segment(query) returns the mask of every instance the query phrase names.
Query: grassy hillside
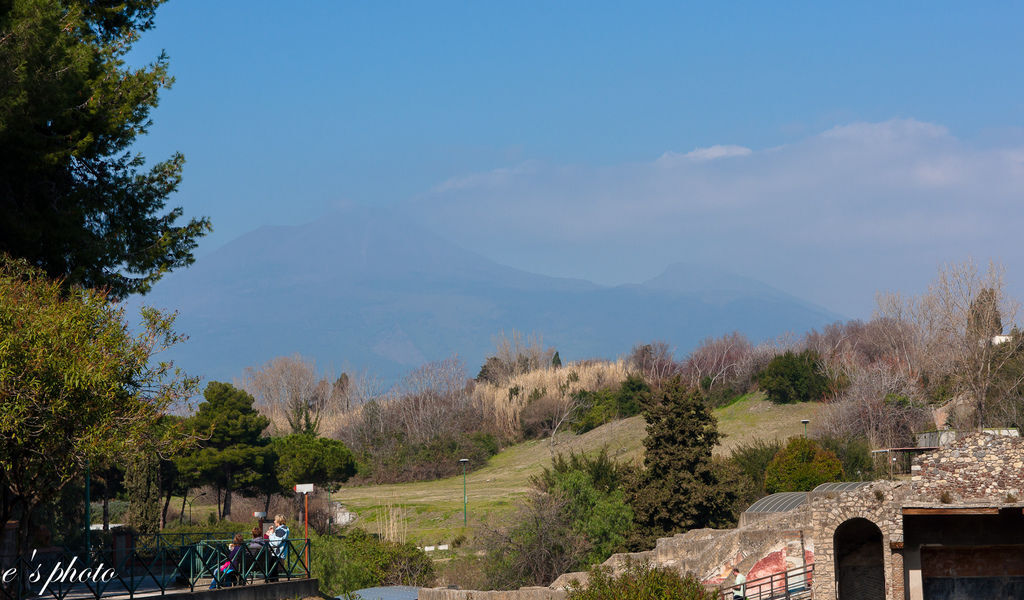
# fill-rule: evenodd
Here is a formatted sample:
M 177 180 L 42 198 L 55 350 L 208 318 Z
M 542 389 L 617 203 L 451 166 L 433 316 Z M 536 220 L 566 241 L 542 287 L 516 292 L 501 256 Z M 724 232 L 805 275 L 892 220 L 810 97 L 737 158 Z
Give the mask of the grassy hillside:
M 638 416 L 608 424 L 582 435 L 568 433 L 560 434 L 553 440 L 534 440 L 508 448 L 492 458 L 486 466 L 466 475 L 469 528 L 463 531 L 462 476 L 428 482 L 343 488 L 335 497 L 359 515 L 362 527 L 374 533 L 385 506 L 391 506 L 404 522 L 410 540 L 423 544 L 445 543 L 462 533 L 469 535 L 482 524 L 496 525 L 513 517 L 517 499 L 530 491 L 529 479 L 550 463 L 553 453 L 573 451 L 593 452 L 606 445 L 613 456 L 620 460 L 640 463 L 642 459 L 645 422 Z M 812 419 L 820 404 L 777 406 L 766 401 L 759 393 L 746 396 L 729 406 L 714 411 L 725 440 L 716 453 L 727 453 L 737 444 L 757 438 L 784 438 L 803 433 L 802 419 Z

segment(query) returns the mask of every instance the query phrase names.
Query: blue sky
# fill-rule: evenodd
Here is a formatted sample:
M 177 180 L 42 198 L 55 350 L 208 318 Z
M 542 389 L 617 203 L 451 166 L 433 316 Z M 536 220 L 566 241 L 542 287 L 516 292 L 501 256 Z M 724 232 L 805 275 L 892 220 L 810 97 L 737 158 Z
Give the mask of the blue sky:
M 867 316 L 878 289 L 920 290 L 942 261 L 997 258 L 1006 264 L 1011 282 L 1024 278 L 1017 241 L 1024 214 L 1024 95 L 1021 73 L 1024 8 L 1014 3 L 518 3 L 248 2 L 173 0 L 159 9 L 155 30 L 145 33 L 131 59 L 142 63 L 166 49 L 177 84 L 164 92 L 149 135 L 136 147 L 153 160 L 181 150 L 187 159 L 184 183 L 172 201 L 193 215 L 210 215 L 216 231 L 202 245 L 199 256 L 262 224 L 305 222 L 346 203 L 382 205 L 410 215 L 465 246 L 512 266 L 553 275 L 585 277 L 604 283 L 638 282 L 677 260 L 709 264 L 761 279 L 850 316 Z

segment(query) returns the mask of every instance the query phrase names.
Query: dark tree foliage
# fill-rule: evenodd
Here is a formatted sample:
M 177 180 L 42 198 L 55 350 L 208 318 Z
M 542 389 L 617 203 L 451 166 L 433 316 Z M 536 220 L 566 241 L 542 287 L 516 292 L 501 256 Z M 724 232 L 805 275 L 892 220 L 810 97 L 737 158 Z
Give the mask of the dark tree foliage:
M 287 407 L 286 418 L 292 433 L 314 437 L 318 434 L 321 415 L 322 400 L 313 395 L 290 398 Z
M 559 354 L 556 350 L 551 360 L 551 366 L 554 368 L 558 368 L 562 366 L 562 362 Z
M 712 450 L 720 439 L 716 421 L 703 397 L 685 386 L 678 376 L 666 382 L 654 394 L 644 413 L 647 424 L 647 436 L 644 441 L 645 451 L 645 468 L 632 485 L 629 499 L 634 511 L 636 537 L 631 542 L 634 548 L 641 548 L 650 544 L 656 537 L 665 536 L 695 528 L 722 526 L 731 523 L 738 490 L 734 482 L 724 480 L 712 461 Z
M 553 459 L 551 469 L 545 468 L 540 476 L 533 479 L 533 484 L 539 491 L 557 496 L 565 500 L 563 512 L 574 532 L 583 536 L 587 544 L 587 551 L 575 568 L 582 568 L 592 564 L 602 562 L 623 545 L 627 533 L 631 526 L 633 516 L 631 508 L 625 503 L 623 486 L 629 472 L 629 467 L 615 462 L 604 447 L 599 453 L 593 456 L 571 452 L 568 457 L 558 454 Z
M 809 491 L 818 485 L 828 482 L 841 481 L 843 477 L 842 464 L 835 454 L 814 441 L 803 437 L 792 437 L 783 449 L 779 451 L 768 466 L 766 473 L 766 492 L 771 493 L 801 491 Z
M 165 209 L 166 200 L 178 187 L 184 158 L 178 153 L 146 170 L 144 158 L 131 152 L 132 143 L 150 127 L 149 112 L 157 105 L 159 89 L 171 86 L 166 54 L 142 69 L 127 68 L 124 59 L 141 33 L 151 28 L 160 0 L 9 0 L 0 4 L 0 249 L 42 268 L 50 277 L 63 277 L 66 283 L 107 289 L 116 297 L 145 292 L 167 271 L 190 264 L 198 238 L 211 229 L 207 219 L 192 219 L 182 225 L 175 224 L 182 214 L 181 208 Z
M 128 514 L 129 525 L 137 532 L 143 534 L 158 533 L 160 524 L 160 500 L 161 496 L 160 479 L 160 459 L 155 453 L 141 453 L 127 464 L 125 480 L 127 493 L 130 500 L 130 508 Z
M 840 461 L 845 478 L 850 480 L 865 481 L 874 479 L 875 471 L 874 460 L 871 453 L 872 445 L 868 439 L 861 437 L 824 437 L 817 440 L 825 449 L 833 453 Z
M 503 381 L 504 368 L 500 360 L 495 356 L 489 356 L 485 361 L 476 377 L 476 381 L 480 383 L 490 383 L 496 385 L 500 385 Z
M 586 555 L 590 547 L 585 535 L 573 526 L 567 506 L 570 500 L 562 495 L 536 492 L 529 495 L 515 517 L 513 526 L 494 530 L 484 530 L 483 541 L 486 551 L 484 569 L 489 585 L 495 589 L 512 589 L 528 585 L 544 586 L 549 584 L 560 575 L 575 568 Z
M 788 351 L 774 358 L 765 368 L 758 377 L 758 384 L 772 402 L 782 404 L 820 400 L 829 389 L 829 380 L 822 372 L 820 365 L 820 357 L 816 351 L 808 349 L 798 353 Z
M 992 288 L 984 288 L 978 294 L 976 298 L 972 301 L 968 311 L 968 319 L 967 330 L 970 337 L 975 340 L 990 340 L 994 336 L 1001 334 L 1003 330 L 1000 312 L 998 306 L 998 299 L 996 291 Z

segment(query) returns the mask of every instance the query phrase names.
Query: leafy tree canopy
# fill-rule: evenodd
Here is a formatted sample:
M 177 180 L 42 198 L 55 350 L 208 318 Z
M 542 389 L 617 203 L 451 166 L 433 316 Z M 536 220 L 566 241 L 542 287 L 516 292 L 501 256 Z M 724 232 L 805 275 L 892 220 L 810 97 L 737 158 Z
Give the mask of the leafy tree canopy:
M 0 3 L 0 215 L 0 251 L 23 258 L 66 283 L 107 289 L 116 297 L 146 292 L 165 272 L 191 263 L 197 240 L 211 228 L 208 219 L 192 219 L 180 226 L 181 208 L 165 209 L 166 200 L 179 185 L 184 159 L 179 153 L 147 169 L 143 157 L 131 152 L 132 143 L 150 127 L 149 112 L 157 105 L 159 89 L 171 86 L 164 53 L 147 67 L 132 69 L 123 60 L 140 34 L 152 27 L 158 0 L 10 0 Z
M 780 404 L 820 400 L 829 389 L 829 380 L 822 372 L 819 364 L 820 358 L 817 352 L 808 349 L 798 353 L 788 351 L 774 358 L 761 373 L 758 379 L 759 385 L 771 401 Z
M 21 261 L 12 261 L 0 254 L 0 398 L 3 404 L 3 417 L 0 421 L 0 478 L 3 484 L 2 520 L 9 518 L 11 508 L 18 504 L 29 517 L 40 503 L 56 494 L 82 473 L 87 459 L 100 464 L 145 448 L 166 453 L 187 436 L 157 425 L 167 406 L 192 394 L 196 381 L 178 374 L 169 363 L 152 363 L 153 354 L 181 340 L 172 329 L 173 319 L 151 309 L 143 309 L 143 332 L 130 335 L 123 312 L 113 305 L 104 294 L 75 287 L 67 289 Z M 29 519 L 20 520 L 27 529 Z
M 786 446 L 777 453 L 767 468 L 765 484 L 767 493 L 799 491 L 808 491 L 823 483 L 843 480 L 842 464 L 835 454 L 812 440 L 801 437 L 795 437 L 790 439 Z
M 193 418 L 193 423 L 198 432 L 210 431 L 210 438 L 202 444 L 206 447 L 223 449 L 236 444 L 262 445 L 261 436 L 263 432 L 269 425 L 269 419 L 253 408 L 254 398 L 246 392 L 226 383 L 211 381 L 204 390 L 205 401 L 199 405 L 196 414 Z
M 576 567 L 583 567 L 603 561 L 624 543 L 626 534 L 632 525 L 633 511 L 625 501 L 622 486 L 626 478 L 627 468 L 612 460 L 605 448 L 594 457 L 573 453 L 567 458 L 559 454 L 553 460 L 552 469 L 545 468 L 541 476 L 534 480 L 534 485 L 542 492 L 554 494 L 563 500 L 562 512 L 574 532 L 583 535 L 588 545 L 588 550 Z
M 356 473 L 355 459 L 349 449 L 340 441 L 302 434 L 291 435 L 272 439 L 271 448 L 278 457 L 277 470 L 277 477 L 281 487 L 287 490 L 299 483 L 313 483 L 318 486 L 334 488 Z

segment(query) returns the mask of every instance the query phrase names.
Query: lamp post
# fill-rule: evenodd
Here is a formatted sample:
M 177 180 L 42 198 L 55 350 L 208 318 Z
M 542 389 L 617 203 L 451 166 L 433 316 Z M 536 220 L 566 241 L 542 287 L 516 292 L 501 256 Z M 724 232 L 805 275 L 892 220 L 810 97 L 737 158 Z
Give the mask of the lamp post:
M 807 436 L 807 426 L 810 422 L 809 419 L 802 419 L 801 422 L 803 424 L 804 428 L 804 437 L 806 440 Z
M 466 527 L 468 520 L 468 513 L 467 509 L 468 501 L 466 483 L 466 467 L 470 459 L 462 458 L 458 461 L 462 464 L 463 469 L 464 489 L 464 527 Z
M 85 533 L 86 555 L 86 564 L 91 566 L 91 512 L 90 481 L 91 477 L 90 470 L 90 463 L 87 458 L 85 465 Z

